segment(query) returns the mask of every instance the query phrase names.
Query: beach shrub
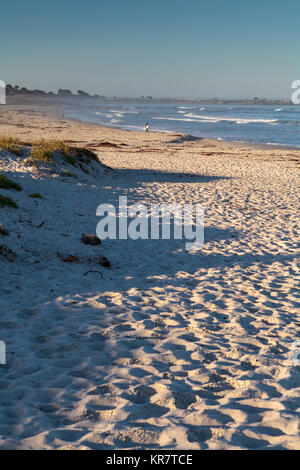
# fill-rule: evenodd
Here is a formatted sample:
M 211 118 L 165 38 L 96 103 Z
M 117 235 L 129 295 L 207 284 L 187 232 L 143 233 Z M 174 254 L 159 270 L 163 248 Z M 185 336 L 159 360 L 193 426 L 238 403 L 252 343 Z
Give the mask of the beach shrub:
M 17 209 L 18 207 L 18 205 L 9 197 L 5 197 L 7 196 L 0 195 L 0 207 L 5 207 L 5 206 Z
M 3 189 L 13 189 L 21 192 L 22 188 L 19 184 L 14 182 L 1 173 L 0 176 L 0 188 Z

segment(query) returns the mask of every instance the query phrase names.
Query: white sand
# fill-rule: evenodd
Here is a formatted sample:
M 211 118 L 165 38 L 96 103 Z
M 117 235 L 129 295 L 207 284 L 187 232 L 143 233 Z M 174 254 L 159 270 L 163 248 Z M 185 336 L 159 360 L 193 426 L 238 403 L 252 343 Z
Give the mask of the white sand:
M 146 134 L 106 129 L 47 117 L 31 111 L 28 106 L 0 112 L 1 133 L 27 138 L 46 136 L 71 139 L 94 148 L 103 162 L 119 170 L 87 175 L 78 173 L 77 179 L 33 171 L 12 154 L 0 150 L 0 171 L 23 186 L 22 192 L 0 190 L 0 194 L 12 197 L 19 204 L 19 210 L 0 208 L 0 223 L 9 230 L 11 236 L 0 239 L 17 253 L 18 259 L 12 264 L 0 258 L 1 279 L 0 338 L 7 344 L 7 364 L 0 366 L 0 448 L 47 449 L 130 449 L 135 448 L 196 449 L 299 449 L 300 367 L 291 362 L 292 342 L 299 340 L 299 312 L 296 308 L 296 289 L 299 278 L 297 259 L 298 215 L 296 151 L 237 146 L 209 141 L 169 143 L 176 138 L 165 134 Z M 85 246 L 80 241 L 81 233 L 94 233 L 98 219 L 95 215 L 97 205 L 103 202 L 117 204 L 119 195 L 127 195 L 130 202 L 204 203 L 206 215 L 205 246 L 193 255 L 185 250 L 183 241 L 104 241 L 100 247 Z M 112 262 L 112 269 L 105 269 L 96 263 L 101 254 Z M 79 262 L 63 263 L 58 254 L 77 255 Z M 129 145 L 108 149 L 100 145 L 103 140 Z M 27 196 L 37 191 L 46 198 L 38 201 Z M 183 173 L 194 173 L 199 176 L 192 178 Z M 104 273 L 91 273 L 84 275 L 89 269 Z

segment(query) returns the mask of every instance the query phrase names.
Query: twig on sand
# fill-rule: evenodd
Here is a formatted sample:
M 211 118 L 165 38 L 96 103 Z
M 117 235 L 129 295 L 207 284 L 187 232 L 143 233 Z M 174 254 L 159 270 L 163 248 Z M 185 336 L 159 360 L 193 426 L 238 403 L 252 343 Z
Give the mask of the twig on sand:
M 99 273 L 102 277 L 103 279 L 103 273 L 99 271 L 94 270 L 90 270 L 86 272 L 86 274 L 85 272 L 83 276 L 85 276 L 89 273 L 95 272 L 93 273 Z

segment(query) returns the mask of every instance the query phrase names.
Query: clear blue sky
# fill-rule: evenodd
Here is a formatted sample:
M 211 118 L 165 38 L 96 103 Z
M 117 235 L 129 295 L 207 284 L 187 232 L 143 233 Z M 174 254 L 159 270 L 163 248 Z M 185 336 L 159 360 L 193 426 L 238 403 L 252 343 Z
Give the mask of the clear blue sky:
M 158 97 L 252 97 L 257 96 L 271 98 L 290 97 L 292 80 L 300 79 L 300 0 L 81 0 L 12 0 L 1 2 L 0 51 L 0 77 L 4 82 L 55 91 L 59 88 L 81 89 L 105 95 L 132 96 L 150 95 Z

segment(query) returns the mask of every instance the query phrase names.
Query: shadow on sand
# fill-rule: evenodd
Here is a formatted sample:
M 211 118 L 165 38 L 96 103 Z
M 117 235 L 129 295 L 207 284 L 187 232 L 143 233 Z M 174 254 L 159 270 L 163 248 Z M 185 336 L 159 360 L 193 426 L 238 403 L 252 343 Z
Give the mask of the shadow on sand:
M 232 179 L 230 177 L 222 176 L 217 176 L 203 175 L 195 173 L 182 173 L 170 172 L 158 170 L 136 169 L 118 169 L 113 172 L 114 177 L 118 177 L 119 179 L 124 178 L 124 180 L 119 182 L 121 187 L 127 187 L 130 179 L 130 185 L 134 184 L 137 189 L 139 183 L 149 183 L 147 182 L 159 183 L 163 182 L 168 183 L 207 183 L 215 181 Z

